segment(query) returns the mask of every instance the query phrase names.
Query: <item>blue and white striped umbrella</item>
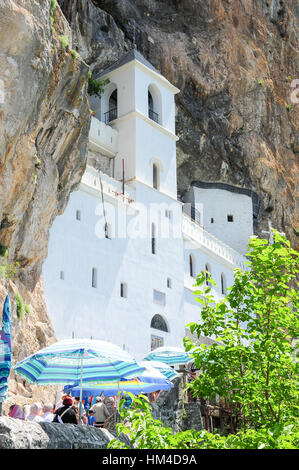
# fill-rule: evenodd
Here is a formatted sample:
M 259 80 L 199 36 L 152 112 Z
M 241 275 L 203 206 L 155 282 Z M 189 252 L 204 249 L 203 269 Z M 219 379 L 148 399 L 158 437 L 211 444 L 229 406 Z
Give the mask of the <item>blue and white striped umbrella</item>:
M 148 361 L 149 360 L 156 360 L 170 365 L 181 364 L 185 364 L 191 361 L 192 357 L 182 348 L 169 346 L 165 346 L 157 348 L 147 355 L 144 359 Z
M 70 340 L 62 340 L 35 353 L 21 361 L 14 366 L 15 373 L 23 377 L 30 383 L 35 383 L 39 385 L 68 384 L 78 382 L 83 384 L 100 380 L 113 381 L 136 374 L 143 372 L 145 368 L 140 366 L 130 354 L 113 344 L 105 341 L 86 339 L 72 339 Z
M 12 352 L 12 336 L 11 338 L 12 324 L 11 315 L 9 301 L 9 297 L 7 294 L 4 304 L 3 308 L 2 323 L 2 328 L 0 340 L 0 403 L 6 400 L 7 395 L 8 381 L 8 377 L 10 373 L 11 366 Z
M 174 386 L 164 375 L 154 368 L 152 368 L 149 363 L 141 365 L 147 369 L 143 372 L 138 374 L 138 377 L 126 378 L 114 382 L 112 381 L 107 382 L 103 381 L 95 383 L 84 384 L 82 388 L 82 397 L 85 399 L 91 396 L 104 394 L 106 396 L 114 396 L 120 393 L 129 392 L 135 395 L 143 393 L 150 393 L 161 390 L 168 390 Z M 65 386 L 63 390 L 67 393 L 71 391 L 73 396 L 79 395 L 79 384 L 74 384 L 74 386 Z
M 172 368 L 167 364 L 160 361 L 157 361 L 150 360 L 146 361 L 142 361 L 138 363 L 145 367 L 150 366 L 155 369 L 156 369 L 161 373 L 169 380 L 171 381 L 175 378 L 179 377 L 179 374 Z

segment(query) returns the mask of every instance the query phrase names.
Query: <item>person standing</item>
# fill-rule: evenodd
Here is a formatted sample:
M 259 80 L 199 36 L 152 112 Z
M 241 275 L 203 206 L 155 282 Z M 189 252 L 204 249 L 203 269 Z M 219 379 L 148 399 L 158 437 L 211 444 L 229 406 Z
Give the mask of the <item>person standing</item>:
M 94 426 L 94 424 L 96 420 L 94 413 L 95 412 L 91 409 L 90 411 L 89 409 L 88 424 L 88 425 L 93 426 Z
M 102 428 L 104 425 L 104 421 L 109 417 L 109 413 L 101 397 L 97 397 L 96 400 L 96 404 L 92 405 L 92 409 L 95 413 L 95 421 L 94 426 L 97 427 Z
M 74 397 L 73 409 L 75 410 L 78 424 L 87 424 L 87 419 L 86 412 L 84 408 L 83 403 L 82 404 L 81 413 L 82 411 L 81 419 L 81 423 L 79 423 L 79 419 L 80 401 L 80 397 Z
M 72 398 L 68 396 L 66 396 L 63 400 L 62 405 L 64 406 L 59 407 L 54 413 L 53 423 L 54 422 L 64 424 L 62 423 L 78 424 L 76 414 L 74 409 L 72 408 L 73 404 Z

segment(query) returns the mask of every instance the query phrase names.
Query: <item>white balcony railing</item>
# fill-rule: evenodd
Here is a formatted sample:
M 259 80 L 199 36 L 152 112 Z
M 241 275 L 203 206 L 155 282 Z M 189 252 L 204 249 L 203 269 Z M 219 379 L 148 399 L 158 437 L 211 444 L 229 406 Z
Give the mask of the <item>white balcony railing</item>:
M 123 190 L 122 182 L 110 177 L 101 171 L 96 170 L 94 167 L 87 166 L 84 174 L 81 181 L 82 184 L 96 190 L 101 191 L 106 195 L 116 199 L 132 206 L 134 205 L 136 199 L 135 190 L 132 188 L 125 185 L 124 195 Z
M 182 228 L 183 234 L 190 238 L 216 255 L 222 258 L 231 264 L 244 270 L 247 268 L 245 264 L 246 258 L 239 253 L 211 234 L 194 222 L 188 217 L 183 214 L 182 221 Z
M 101 152 L 110 157 L 114 157 L 117 151 L 118 137 L 118 131 L 114 129 L 110 126 L 100 121 L 96 118 L 92 116 L 90 129 L 89 134 L 89 144 L 92 149 L 97 150 Z

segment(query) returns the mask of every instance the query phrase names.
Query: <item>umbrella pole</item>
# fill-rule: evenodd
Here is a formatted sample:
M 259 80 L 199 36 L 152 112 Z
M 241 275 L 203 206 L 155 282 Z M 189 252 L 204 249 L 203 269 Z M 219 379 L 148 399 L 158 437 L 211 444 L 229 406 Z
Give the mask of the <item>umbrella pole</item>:
M 81 360 L 81 369 L 80 386 L 80 396 L 79 413 L 79 420 L 78 424 L 81 424 L 82 410 L 82 385 L 83 367 L 83 355 L 82 353 Z

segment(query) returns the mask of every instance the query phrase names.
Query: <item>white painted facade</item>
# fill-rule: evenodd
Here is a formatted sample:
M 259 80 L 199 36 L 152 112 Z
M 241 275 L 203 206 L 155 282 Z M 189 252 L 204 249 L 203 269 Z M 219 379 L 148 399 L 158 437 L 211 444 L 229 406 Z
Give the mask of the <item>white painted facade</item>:
M 184 197 L 184 201 L 192 203 L 198 209 L 201 214 L 201 222 L 204 228 L 213 235 L 227 244 L 243 255 L 247 253 L 248 242 L 249 238 L 253 233 L 253 217 L 252 200 L 249 195 L 231 191 L 228 189 L 219 189 L 211 186 L 208 188 L 204 188 L 193 186 Z
M 114 160 L 113 178 L 88 165 L 78 191 L 72 193 L 64 214 L 56 218 L 50 232 L 49 251 L 43 267 L 46 300 L 57 338 L 88 337 L 108 340 L 124 348 L 140 360 L 156 345 L 182 346 L 186 323 L 200 320 L 200 310 L 192 294 L 194 279 L 190 274 L 190 254 L 193 261 L 193 277 L 208 266 L 218 286 L 214 293 L 221 299 L 221 274 L 225 279 L 226 288 L 232 284 L 234 267 L 245 267 L 245 258 L 238 252 L 182 213 L 182 204 L 177 199 L 175 116 L 174 94 L 179 91 L 164 78 L 136 56 L 100 77 L 110 79 L 100 102 L 94 103 L 97 113 L 91 124 L 89 148 L 98 150 Z M 117 113 L 112 121 L 106 122 L 110 96 L 117 87 Z M 162 328 L 150 326 L 155 315 L 159 315 L 163 323 Z M 152 96 L 151 105 L 154 119 L 149 117 L 148 90 Z M 123 159 L 125 171 L 125 183 L 123 188 Z M 153 336 L 157 342 L 152 344 Z M 206 210 L 213 210 L 211 205 Z

